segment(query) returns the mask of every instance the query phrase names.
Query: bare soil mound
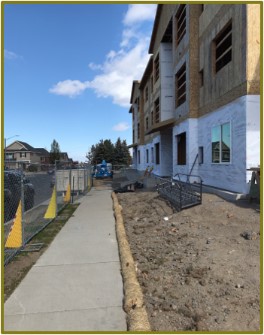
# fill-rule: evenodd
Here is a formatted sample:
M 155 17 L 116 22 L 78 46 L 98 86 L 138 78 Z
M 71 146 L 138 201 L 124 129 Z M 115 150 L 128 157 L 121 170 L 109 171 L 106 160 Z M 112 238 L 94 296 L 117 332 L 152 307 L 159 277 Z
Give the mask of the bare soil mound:
M 246 201 L 228 202 L 214 195 L 204 194 L 202 204 L 176 213 L 168 202 L 159 197 L 156 192 L 138 192 L 131 193 L 121 193 L 117 195 L 123 210 L 124 223 L 128 239 L 136 266 L 138 280 L 142 288 L 146 307 L 152 331 L 181 331 L 185 330 L 200 331 L 256 331 L 260 329 L 260 221 L 259 206 L 255 204 L 250 204 Z

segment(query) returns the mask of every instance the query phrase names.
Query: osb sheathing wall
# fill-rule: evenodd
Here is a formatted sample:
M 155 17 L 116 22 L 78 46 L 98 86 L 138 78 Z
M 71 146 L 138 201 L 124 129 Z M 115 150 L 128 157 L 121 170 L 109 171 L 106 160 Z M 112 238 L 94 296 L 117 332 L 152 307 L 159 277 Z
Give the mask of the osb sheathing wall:
M 247 51 L 246 46 L 246 15 L 247 5 L 205 5 L 204 11 L 200 17 L 199 24 L 200 63 L 199 70 L 204 70 L 204 86 L 200 88 L 199 111 L 199 116 L 209 113 L 239 97 L 247 94 L 246 69 L 246 55 Z M 232 19 L 232 61 L 215 74 L 214 67 L 215 57 L 212 51 L 212 45 L 215 38 L 228 23 Z
M 199 32 L 197 28 L 199 24 L 199 19 L 201 11 L 200 5 L 193 5 L 189 7 L 189 30 L 190 34 L 189 53 L 189 78 L 187 78 L 187 88 L 189 85 L 189 117 L 194 118 L 198 117 L 199 95 L 200 82 L 199 71 Z
M 256 4 L 246 5 L 247 11 L 247 34 L 246 32 L 247 40 L 247 67 L 246 71 L 247 83 L 247 90 L 248 94 L 260 94 L 260 5 Z

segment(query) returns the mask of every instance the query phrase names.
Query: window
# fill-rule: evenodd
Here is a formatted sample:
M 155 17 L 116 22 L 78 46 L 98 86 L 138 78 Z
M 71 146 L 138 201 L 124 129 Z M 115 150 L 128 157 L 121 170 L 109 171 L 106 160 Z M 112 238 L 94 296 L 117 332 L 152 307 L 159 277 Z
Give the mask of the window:
M 155 148 L 151 147 L 151 163 L 154 163 L 154 149 Z
M 26 152 L 21 152 L 20 154 L 20 158 L 25 158 L 26 156 Z
M 200 87 L 203 87 L 204 85 L 204 73 L 203 69 L 199 71 L 200 85 Z
M 6 153 L 5 155 L 5 159 L 9 160 L 13 160 L 14 158 L 14 154 L 10 153 Z
M 160 115 L 159 102 L 159 98 L 157 99 L 156 100 L 154 104 L 155 110 L 155 120 L 154 118 L 155 123 L 158 123 L 160 120 Z
M 146 163 L 149 163 L 149 151 L 150 150 L 146 149 Z
M 203 146 L 200 146 L 198 149 L 198 164 L 203 164 L 204 158 L 203 150 Z
M 150 118 L 146 117 L 146 130 L 150 129 L 149 128 L 149 119 Z
M 180 45 L 179 44 L 183 38 L 186 32 L 186 5 L 180 5 L 178 11 L 176 15 L 176 45 Z
M 160 143 L 156 143 L 155 146 L 155 158 L 156 158 L 155 162 L 156 164 L 160 164 Z
M 137 127 L 137 131 L 138 139 L 140 138 L 140 124 L 138 123 Z
M 215 72 L 217 72 L 230 62 L 232 59 L 232 22 L 230 22 L 218 35 L 215 39 L 213 44 L 215 63 Z
M 155 112 L 151 111 L 151 123 L 152 127 L 154 123 L 154 113 Z
M 159 78 L 159 55 L 157 55 L 156 59 L 154 61 L 154 69 L 155 79 L 155 83 Z
M 185 132 L 176 136 L 177 142 L 177 164 L 180 165 L 186 165 L 186 132 Z
M 176 99 L 175 104 L 176 102 L 176 107 L 180 106 L 182 104 L 186 101 L 186 64 L 184 64 L 177 73 L 175 79 L 176 95 L 175 93 Z
M 145 100 L 148 101 L 148 95 L 149 97 L 148 90 L 148 85 L 145 89 Z
M 230 123 L 225 123 L 225 124 L 213 127 L 212 130 L 212 163 L 229 163 L 230 161 L 231 144 L 230 137 Z
M 140 164 L 140 150 L 138 150 L 138 164 Z
M 140 110 L 140 102 L 139 98 L 136 98 L 135 103 L 135 104 L 137 108 L 137 112 L 141 111 Z

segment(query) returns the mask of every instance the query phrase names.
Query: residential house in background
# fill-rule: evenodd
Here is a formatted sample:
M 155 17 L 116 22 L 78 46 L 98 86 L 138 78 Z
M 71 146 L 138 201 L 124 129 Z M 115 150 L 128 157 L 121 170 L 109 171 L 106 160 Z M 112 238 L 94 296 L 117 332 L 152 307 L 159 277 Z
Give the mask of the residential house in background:
M 260 166 L 260 4 L 254 4 L 190 4 L 167 4 L 158 6 L 149 48 L 150 58 L 140 82 L 133 82 L 130 111 L 133 115 L 133 162 L 137 169 L 143 171 L 149 166 L 153 166 L 153 173 L 158 176 L 173 177 L 178 173 L 200 175 L 204 184 L 240 193 L 247 193 L 251 174 L 247 169 Z
M 25 142 L 20 141 L 16 141 L 11 144 L 5 148 L 5 168 L 12 169 L 18 169 L 29 170 L 31 169 L 40 171 L 41 170 L 46 170 L 50 164 L 50 152 L 43 148 L 35 148 Z M 72 164 L 72 159 L 69 158 L 67 152 L 60 152 L 60 160 L 64 165 L 71 166 Z
M 25 142 L 20 141 L 16 141 L 11 144 L 5 148 L 5 167 L 12 169 L 21 169 L 26 170 L 29 166 L 34 165 L 40 169 L 40 166 L 44 164 L 46 165 L 50 163 L 49 158 L 49 153 L 46 149 L 42 148 L 35 148 Z

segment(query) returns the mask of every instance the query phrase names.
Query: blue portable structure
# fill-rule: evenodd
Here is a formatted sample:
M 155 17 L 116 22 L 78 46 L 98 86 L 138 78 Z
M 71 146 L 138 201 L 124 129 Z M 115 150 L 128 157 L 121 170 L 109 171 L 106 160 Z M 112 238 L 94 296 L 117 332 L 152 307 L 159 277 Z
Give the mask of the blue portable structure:
M 107 163 L 104 159 L 101 164 L 97 164 L 94 168 L 94 172 L 93 174 L 95 178 L 104 178 L 111 177 L 113 176 L 112 165 L 111 163 Z

